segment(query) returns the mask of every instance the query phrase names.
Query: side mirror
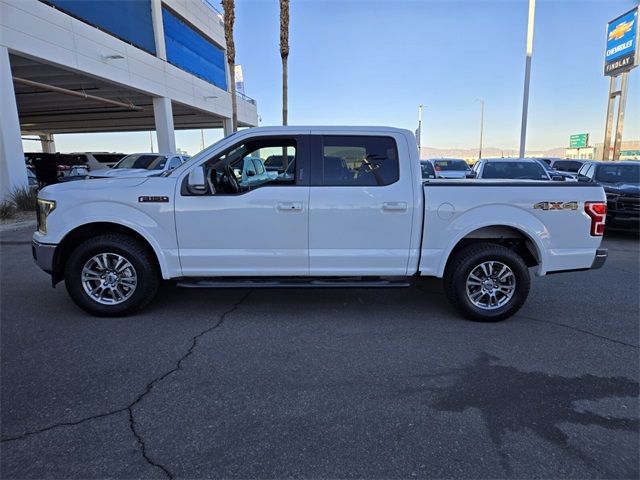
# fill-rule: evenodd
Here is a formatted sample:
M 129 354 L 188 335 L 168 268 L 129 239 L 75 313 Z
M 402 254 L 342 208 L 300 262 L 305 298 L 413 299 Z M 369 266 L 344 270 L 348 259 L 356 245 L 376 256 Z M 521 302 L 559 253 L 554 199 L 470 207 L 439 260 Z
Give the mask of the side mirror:
M 202 194 L 206 192 L 206 186 L 205 175 L 203 167 L 199 166 L 192 169 L 189 173 L 187 183 L 190 191 L 195 194 Z
M 564 181 L 564 177 L 560 175 L 552 175 L 551 178 L 552 181 Z
M 256 172 L 252 170 L 247 170 L 246 174 L 247 174 L 248 177 L 252 177 L 256 175 Z
M 577 178 L 578 181 L 581 182 L 590 182 L 591 180 L 590 178 L 584 175 L 578 175 Z
M 475 179 L 477 176 L 475 172 L 470 172 L 466 174 L 466 178 L 469 179 Z

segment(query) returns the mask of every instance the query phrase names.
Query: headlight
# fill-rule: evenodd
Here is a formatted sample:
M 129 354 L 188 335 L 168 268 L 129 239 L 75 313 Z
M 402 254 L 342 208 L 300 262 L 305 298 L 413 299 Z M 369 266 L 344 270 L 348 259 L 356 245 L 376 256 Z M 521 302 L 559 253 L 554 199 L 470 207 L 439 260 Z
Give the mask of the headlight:
M 54 210 L 56 206 L 56 202 L 51 200 L 46 200 L 38 198 L 37 201 L 37 221 L 38 231 L 42 234 L 47 234 L 47 228 L 46 221 L 49 214 Z

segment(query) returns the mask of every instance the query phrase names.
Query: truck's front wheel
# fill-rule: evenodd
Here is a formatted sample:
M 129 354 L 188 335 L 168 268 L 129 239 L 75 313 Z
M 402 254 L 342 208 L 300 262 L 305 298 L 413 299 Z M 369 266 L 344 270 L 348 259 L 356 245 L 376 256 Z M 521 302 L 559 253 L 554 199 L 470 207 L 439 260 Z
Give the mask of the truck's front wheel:
M 65 268 L 65 282 L 68 293 L 77 305 L 89 313 L 100 316 L 115 316 L 126 315 L 142 308 L 150 302 L 156 294 L 160 280 L 155 261 L 148 250 L 138 241 L 125 235 L 114 235 L 95 236 L 81 244 L 71 253 Z
M 520 256 L 511 250 L 501 245 L 490 243 L 479 243 L 465 247 L 455 254 L 445 270 L 444 281 L 445 293 L 452 304 L 464 315 L 472 320 L 490 322 L 500 321 L 513 315 L 522 307 L 529 293 L 530 283 L 528 268 Z

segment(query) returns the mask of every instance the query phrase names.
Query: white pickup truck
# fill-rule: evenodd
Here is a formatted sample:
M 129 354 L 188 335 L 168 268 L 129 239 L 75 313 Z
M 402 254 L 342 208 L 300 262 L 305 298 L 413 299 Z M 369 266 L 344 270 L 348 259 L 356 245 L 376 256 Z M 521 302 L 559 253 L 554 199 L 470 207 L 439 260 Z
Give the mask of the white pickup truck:
M 602 188 L 594 184 L 534 181 L 423 180 L 415 139 L 411 131 L 381 127 L 264 127 L 245 130 L 226 137 L 172 171 L 148 178 L 91 179 L 49 186 L 40 192 L 38 200 L 38 228 L 33 237 L 33 256 L 42 269 L 52 275 L 53 285 L 64 279 L 69 295 L 80 307 L 93 314 L 107 316 L 130 314 L 151 302 L 162 280 L 173 280 L 178 286 L 211 288 L 306 287 L 407 287 L 427 276 L 443 278 L 446 295 L 462 314 L 474 320 L 497 321 L 513 315 L 524 303 L 530 288 L 529 268 L 537 275 L 601 267 L 608 253 L 600 247 L 606 212 L 606 198 Z M 246 158 L 281 159 L 281 171 L 260 182 L 248 182 L 239 174 Z

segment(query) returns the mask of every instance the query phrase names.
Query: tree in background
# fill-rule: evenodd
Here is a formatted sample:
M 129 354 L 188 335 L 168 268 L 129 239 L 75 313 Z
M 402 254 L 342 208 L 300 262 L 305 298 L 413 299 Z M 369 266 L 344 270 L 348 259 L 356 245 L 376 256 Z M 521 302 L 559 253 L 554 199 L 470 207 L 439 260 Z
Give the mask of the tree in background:
M 231 87 L 232 119 L 232 131 L 237 132 L 237 104 L 235 78 L 235 47 L 233 35 L 235 16 L 235 4 L 234 0 L 222 0 L 221 4 L 222 4 L 224 11 L 224 22 L 227 60 L 229 71 Z
M 289 44 L 289 0 L 280 0 L 280 51 L 282 62 L 282 109 L 283 125 L 288 125 L 288 66 Z

